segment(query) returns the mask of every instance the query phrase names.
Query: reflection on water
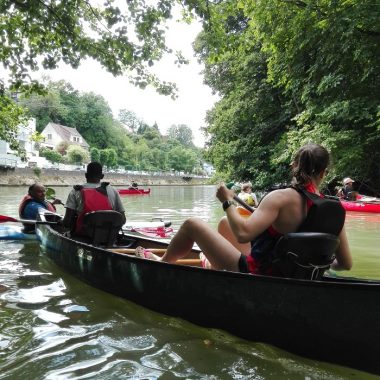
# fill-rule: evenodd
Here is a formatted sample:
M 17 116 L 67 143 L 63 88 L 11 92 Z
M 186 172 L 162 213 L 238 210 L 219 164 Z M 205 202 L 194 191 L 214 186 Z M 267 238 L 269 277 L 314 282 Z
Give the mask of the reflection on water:
M 23 244 L 12 242 L 0 241 L 0 379 L 7 379 L 67 379 L 206 379 L 345 379 L 349 378 L 372 379 L 377 377 L 342 367 L 304 359 L 268 345 L 245 341 L 218 330 L 201 328 L 179 319 L 155 313 L 139 306 L 91 287 L 65 273 L 43 256 L 39 256 L 38 245 L 34 242 Z M 175 230 L 188 216 L 200 216 L 215 226 L 223 213 L 219 202 L 215 200 L 213 187 L 167 187 L 153 187 L 151 196 L 122 197 L 130 220 L 150 220 L 153 216 L 172 221 Z M 378 259 L 376 255 L 380 240 L 380 216 L 347 213 L 347 230 L 355 261 L 355 274 L 379 278 Z M 18 215 L 14 204 L 22 197 L 23 189 L 15 189 L 2 194 L 3 187 L 0 191 L 0 199 L 5 206 L 2 213 L 12 216 Z M 59 188 L 56 195 L 64 200 L 70 188 Z
M 349 273 L 349 275 L 366 278 L 375 279 L 380 279 L 380 214 L 370 213 L 347 212 L 346 221 L 346 225 L 347 233 L 353 257 L 354 263 L 353 269 Z

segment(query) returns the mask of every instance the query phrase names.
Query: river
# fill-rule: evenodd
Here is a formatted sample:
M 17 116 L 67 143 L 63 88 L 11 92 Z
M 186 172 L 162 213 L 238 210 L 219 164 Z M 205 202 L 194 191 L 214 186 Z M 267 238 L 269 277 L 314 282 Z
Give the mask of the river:
M 91 287 L 63 272 L 45 257 L 40 255 L 37 243 L 24 243 L 0 240 L 0 379 L 172 379 L 176 378 L 193 379 L 352 379 L 380 379 L 375 376 L 344 367 L 303 358 L 265 344 L 246 341 L 219 330 L 199 327 L 180 319 L 159 314 Z M 147 221 L 156 216 L 171 221 L 175 230 L 188 216 L 199 216 L 214 226 L 223 214 L 220 204 L 215 198 L 215 188 L 211 186 L 153 186 L 150 196 L 123 196 L 123 200 L 129 221 Z M 380 214 L 347 213 L 346 226 L 354 261 L 354 268 L 346 275 L 380 279 L 379 247 L 380 243 Z M 16 217 L 18 203 L 24 194 L 25 187 L 0 187 L 1 214 Z M 65 200 L 70 187 L 56 187 L 57 198 Z M 64 213 L 63 207 L 58 205 L 58 213 Z

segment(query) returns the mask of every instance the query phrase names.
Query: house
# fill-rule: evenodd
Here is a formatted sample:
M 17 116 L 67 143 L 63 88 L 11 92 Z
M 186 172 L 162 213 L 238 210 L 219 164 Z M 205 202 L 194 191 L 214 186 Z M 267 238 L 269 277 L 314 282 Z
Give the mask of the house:
M 36 130 L 36 119 L 30 119 L 26 125 L 19 125 L 16 139 L 18 140 L 20 147 L 24 149 L 26 154 L 27 161 L 39 156 L 39 152 L 36 148 L 35 144 L 31 139 L 31 137 Z M 9 143 L 0 139 L 0 165 L 6 167 L 13 167 L 18 166 L 22 163 L 21 158 L 17 156 L 17 153 L 11 149 Z
M 40 134 L 46 139 L 40 146 L 51 149 L 55 149 L 57 145 L 63 142 L 67 142 L 71 144 L 75 144 L 80 146 L 88 151 L 89 149 L 89 145 L 77 130 L 78 129 L 65 126 L 51 122 L 49 122 Z

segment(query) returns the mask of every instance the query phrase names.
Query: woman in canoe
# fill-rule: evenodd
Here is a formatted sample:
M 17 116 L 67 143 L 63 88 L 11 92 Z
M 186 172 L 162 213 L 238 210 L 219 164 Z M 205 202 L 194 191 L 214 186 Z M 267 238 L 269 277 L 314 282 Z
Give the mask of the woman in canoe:
M 260 203 L 258 207 L 250 217 L 244 218 L 240 216 L 233 202 L 234 192 L 222 185 L 218 187 L 216 195 L 222 204 L 232 230 L 238 241 L 251 246 L 249 254 L 244 254 L 220 234 L 199 218 L 191 218 L 185 221 L 171 241 L 165 254 L 160 260 L 171 263 L 187 255 L 195 241 L 205 256 L 206 266 L 216 269 L 259 274 L 271 274 L 271 262 L 268 263 L 268 258 L 273 257 L 274 248 L 278 240 L 285 234 L 302 230 L 302 226 L 308 221 L 308 211 L 313 204 L 304 195 L 303 190 L 319 195 L 319 188 L 326 174 L 329 163 L 329 154 L 325 148 L 316 144 L 306 144 L 296 154 L 292 164 L 293 186 L 285 189 L 276 190 L 268 194 Z M 343 221 L 336 234 L 341 240 L 336 254 L 336 258 L 331 267 L 335 270 L 349 270 L 353 264 L 344 227 L 344 211 L 343 213 Z M 136 255 L 154 259 L 159 259 L 149 252 L 138 250 Z M 318 221 L 322 231 L 327 219 Z M 335 220 L 335 215 L 328 215 L 328 221 Z M 313 226 L 314 231 L 318 232 L 318 226 Z

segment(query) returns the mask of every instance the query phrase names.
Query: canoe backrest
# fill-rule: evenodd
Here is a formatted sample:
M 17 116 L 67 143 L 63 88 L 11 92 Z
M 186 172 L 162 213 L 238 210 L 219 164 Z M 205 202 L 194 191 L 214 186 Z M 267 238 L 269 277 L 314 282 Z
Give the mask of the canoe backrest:
M 274 275 L 291 278 L 308 279 L 314 280 L 322 277 L 324 272 L 328 269 L 335 258 L 335 253 L 339 244 L 339 240 L 337 236 L 325 233 L 304 232 L 300 233 L 290 233 L 283 236 L 277 243 L 276 248 L 275 258 L 273 262 Z
M 85 214 L 83 223 L 85 232 L 89 238 L 91 244 L 99 246 L 111 247 L 115 242 L 118 234 L 120 230 L 123 225 L 123 216 L 118 212 L 111 210 L 104 210 L 100 211 L 96 211 Z

